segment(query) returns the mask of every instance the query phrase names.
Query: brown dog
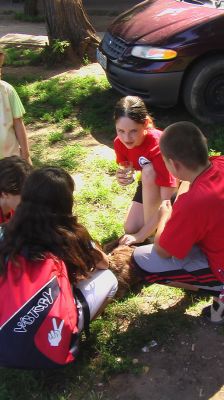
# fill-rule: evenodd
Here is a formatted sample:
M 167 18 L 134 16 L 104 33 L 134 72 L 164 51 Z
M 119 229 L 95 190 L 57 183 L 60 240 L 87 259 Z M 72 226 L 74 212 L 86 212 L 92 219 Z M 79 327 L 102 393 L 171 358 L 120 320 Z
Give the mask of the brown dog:
M 126 294 L 132 290 L 140 289 L 144 283 L 144 279 L 145 273 L 138 267 L 133 258 L 133 253 L 135 246 L 131 247 L 124 245 L 118 245 L 117 241 L 115 241 L 110 243 L 104 247 L 104 251 L 108 252 L 109 249 L 112 250 L 108 255 L 109 261 L 111 271 L 114 273 L 118 280 L 118 290 L 115 297 L 118 299 L 123 298 Z M 115 244 L 117 247 L 113 248 Z

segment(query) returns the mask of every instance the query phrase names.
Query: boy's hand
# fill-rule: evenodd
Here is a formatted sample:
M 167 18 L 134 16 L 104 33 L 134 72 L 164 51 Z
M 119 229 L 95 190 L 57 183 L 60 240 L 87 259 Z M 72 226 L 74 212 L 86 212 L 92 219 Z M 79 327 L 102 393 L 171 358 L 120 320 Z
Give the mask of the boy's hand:
M 167 220 L 170 216 L 172 212 L 172 206 L 170 200 L 163 200 L 159 208 L 159 219 L 163 219 L 165 216 Z

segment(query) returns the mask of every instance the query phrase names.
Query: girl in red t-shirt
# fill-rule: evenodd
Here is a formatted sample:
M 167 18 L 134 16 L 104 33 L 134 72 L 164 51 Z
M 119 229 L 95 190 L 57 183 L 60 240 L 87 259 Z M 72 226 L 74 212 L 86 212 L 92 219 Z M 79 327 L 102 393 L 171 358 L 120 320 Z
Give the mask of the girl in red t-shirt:
M 142 242 L 153 233 L 157 226 L 157 212 L 162 200 L 170 199 L 173 194 L 176 190 L 176 180 L 168 171 L 162 158 L 159 147 L 159 139 L 162 132 L 155 128 L 153 121 L 147 110 L 146 106 L 141 98 L 134 96 L 126 96 L 119 100 L 115 106 L 114 117 L 117 135 L 114 141 L 114 147 L 116 155 L 116 160 L 119 165 L 128 160 L 132 165 L 134 170 L 141 171 L 141 177 L 135 194 L 127 214 L 124 224 L 125 235 L 120 239 L 120 243 L 129 245 Z M 135 181 L 121 166 L 117 171 L 116 176 L 119 184 L 125 186 Z

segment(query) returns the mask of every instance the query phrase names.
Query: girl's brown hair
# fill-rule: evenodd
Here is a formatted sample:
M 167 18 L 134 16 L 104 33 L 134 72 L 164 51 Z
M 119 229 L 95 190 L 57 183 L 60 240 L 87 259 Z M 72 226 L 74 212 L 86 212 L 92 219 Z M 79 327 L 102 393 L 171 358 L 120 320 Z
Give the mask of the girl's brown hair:
M 152 117 L 149 114 L 146 106 L 143 100 L 140 98 L 136 96 L 127 96 L 122 98 L 116 103 L 114 111 L 114 117 L 115 123 L 119 118 L 123 117 L 127 117 L 139 124 L 144 124 L 147 118 L 150 118 L 153 123 L 153 121 Z
M 67 267 L 70 279 L 73 282 L 89 276 L 89 272 L 95 268 L 97 262 L 102 259 L 101 253 L 92 245 L 92 240 L 90 235 L 84 226 L 78 222 L 77 217 L 72 215 L 74 182 L 70 175 L 62 169 L 51 167 L 45 167 L 32 172 L 26 181 L 22 191 L 22 197 L 21 202 L 12 218 L 4 227 L 4 239 L 0 245 L 1 263 L 1 271 L 5 272 L 5 260 L 12 260 L 15 264 L 17 255 L 21 254 L 32 261 L 40 260 L 45 258 L 47 253 L 51 253 L 57 256 L 64 261 Z

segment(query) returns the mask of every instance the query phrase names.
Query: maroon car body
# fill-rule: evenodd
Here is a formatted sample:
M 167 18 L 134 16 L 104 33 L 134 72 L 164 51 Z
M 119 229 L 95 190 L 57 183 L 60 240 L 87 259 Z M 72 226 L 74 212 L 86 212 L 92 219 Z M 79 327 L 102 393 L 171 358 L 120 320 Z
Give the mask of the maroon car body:
M 189 111 L 201 120 L 207 122 L 224 121 L 224 2 L 219 2 L 216 8 L 213 1 L 187 0 L 183 1 L 171 0 L 155 0 L 142 3 L 118 17 L 109 27 L 99 47 L 97 55 L 98 60 L 105 69 L 108 79 L 113 87 L 125 95 L 130 94 L 138 95 L 151 104 L 162 106 L 173 106 L 182 98 Z M 162 58 L 160 53 L 152 58 L 148 56 L 147 50 L 162 49 Z M 164 50 L 173 51 L 174 56 L 169 59 L 163 59 Z

